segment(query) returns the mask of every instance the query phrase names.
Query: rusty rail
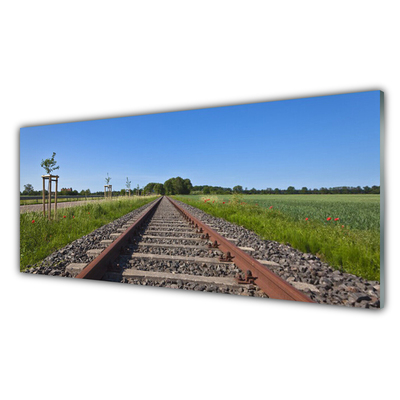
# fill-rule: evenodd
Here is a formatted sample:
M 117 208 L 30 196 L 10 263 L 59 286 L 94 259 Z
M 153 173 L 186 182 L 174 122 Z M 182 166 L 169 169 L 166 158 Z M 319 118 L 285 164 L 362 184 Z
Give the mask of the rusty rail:
M 162 197 L 156 200 L 152 206 L 145 212 L 123 233 L 97 257 L 90 262 L 76 277 L 82 279 L 91 279 L 100 280 L 107 271 L 109 265 L 120 255 L 124 248 L 129 242 L 131 238 L 140 228 L 153 214 L 162 198 Z
M 218 247 L 225 255 L 225 261 L 234 260 L 235 265 L 245 273 L 246 278 L 253 281 L 271 298 L 314 303 L 310 298 L 292 286 L 249 255 L 243 251 L 212 229 L 181 207 L 173 200 L 168 197 L 166 198 L 183 214 L 185 218 L 198 228 L 198 230 L 205 234 L 209 240 L 213 243 L 212 247 Z

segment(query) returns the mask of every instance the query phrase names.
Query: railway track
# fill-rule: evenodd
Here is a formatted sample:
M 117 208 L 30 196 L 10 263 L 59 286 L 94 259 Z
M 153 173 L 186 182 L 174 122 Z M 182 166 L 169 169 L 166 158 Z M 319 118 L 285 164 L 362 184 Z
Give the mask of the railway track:
M 87 264 L 70 264 L 65 268 L 69 274 L 79 279 L 93 279 L 154 286 L 164 286 L 189 290 L 197 290 L 309 302 L 313 302 L 310 298 L 273 273 L 267 268 L 268 260 L 256 260 L 249 255 L 245 248 L 238 248 L 233 241 L 224 237 L 196 218 L 170 198 L 162 197 L 124 226 L 108 240 L 102 240 L 101 248 L 89 250 L 88 254 L 93 260 Z

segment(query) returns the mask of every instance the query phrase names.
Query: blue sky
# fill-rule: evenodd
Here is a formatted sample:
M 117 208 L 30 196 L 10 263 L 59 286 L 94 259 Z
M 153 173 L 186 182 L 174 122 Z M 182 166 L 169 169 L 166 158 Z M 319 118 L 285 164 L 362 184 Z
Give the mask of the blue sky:
M 367 92 L 261 103 L 119 118 L 21 128 L 20 133 L 20 191 L 28 182 L 37 190 L 41 189 L 44 171 L 40 166 L 41 160 L 50 157 L 56 151 L 60 187 L 71 187 L 79 191 L 88 188 L 92 191 L 102 191 L 108 172 L 114 190 L 125 188 L 126 177 L 132 182 L 132 187 L 143 186 L 150 182 L 163 182 L 169 178 L 179 176 L 190 179 L 193 185 L 205 185 L 229 187 L 241 185 L 250 189 L 285 188 L 289 186 L 314 188 L 342 186 L 371 186 L 380 184 L 380 91 Z

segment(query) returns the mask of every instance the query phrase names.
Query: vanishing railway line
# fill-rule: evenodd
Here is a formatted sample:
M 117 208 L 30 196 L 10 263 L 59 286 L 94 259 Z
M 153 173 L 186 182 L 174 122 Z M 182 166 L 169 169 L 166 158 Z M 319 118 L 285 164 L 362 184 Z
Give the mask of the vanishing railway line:
M 240 248 L 233 244 L 234 240 L 225 238 L 167 197 L 162 197 L 153 203 L 109 238 L 101 242 L 101 248 L 88 250 L 88 254 L 93 260 L 88 263 L 71 263 L 65 268 L 69 275 L 82 279 L 94 279 L 155 286 L 165 286 L 190 290 L 201 290 L 309 302 L 313 302 L 310 298 L 276 275 L 266 267 L 268 260 L 256 260 L 247 253 L 245 248 Z

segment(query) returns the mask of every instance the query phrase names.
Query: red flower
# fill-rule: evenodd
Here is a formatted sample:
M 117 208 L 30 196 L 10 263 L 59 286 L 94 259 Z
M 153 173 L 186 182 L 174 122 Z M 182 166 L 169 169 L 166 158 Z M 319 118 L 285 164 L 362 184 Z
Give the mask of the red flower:
M 75 216 L 72 216 L 72 218 L 75 218 Z
M 65 214 L 63 217 L 64 218 L 66 218 Z
M 272 206 L 268 207 L 271 209 L 274 207 Z
M 340 218 L 335 218 L 334 221 L 338 221 L 339 219 Z
M 215 201 L 214 199 L 212 203 L 216 202 Z
M 35 223 L 35 220 L 32 220 L 32 223 Z
M 305 220 L 308 221 L 308 217 L 306 217 Z
M 225 202 L 222 203 L 225 204 Z
M 344 228 L 344 225 L 343 225 L 340 227 Z
M 331 217 L 329 217 L 328 216 L 327 221 L 330 221 L 331 219 Z

